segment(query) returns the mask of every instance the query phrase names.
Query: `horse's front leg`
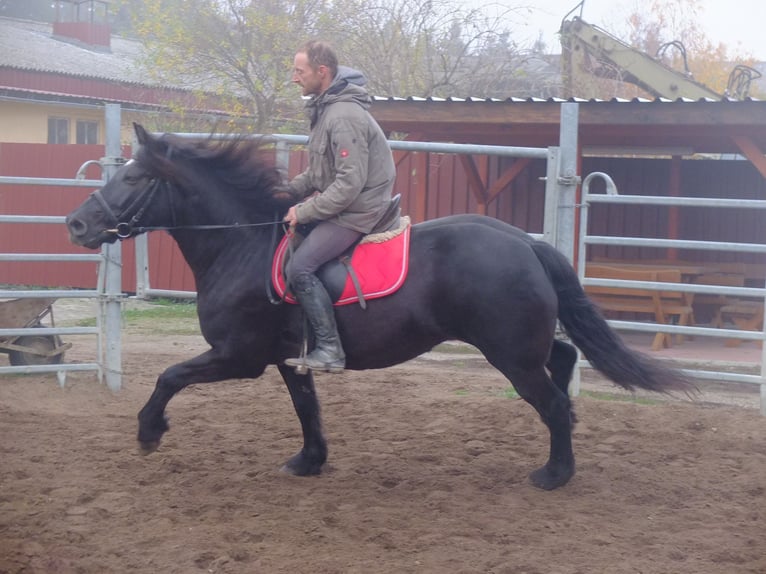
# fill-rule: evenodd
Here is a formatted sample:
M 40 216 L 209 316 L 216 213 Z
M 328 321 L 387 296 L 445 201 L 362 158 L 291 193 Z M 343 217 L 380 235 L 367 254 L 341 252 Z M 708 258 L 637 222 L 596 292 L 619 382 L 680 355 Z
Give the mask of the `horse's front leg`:
M 321 423 L 320 408 L 312 374 L 300 375 L 296 374 L 293 368 L 280 364 L 278 368 L 286 384 L 302 428 L 304 443 L 302 449 L 287 461 L 282 470 L 288 473 L 299 476 L 316 475 L 320 473 L 321 469 L 327 458 L 327 448 L 325 439 L 322 432 Z
M 166 406 L 174 395 L 190 384 L 213 382 L 244 376 L 253 377 L 260 375 L 263 369 L 259 372 L 239 373 L 233 371 L 232 364 L 237 363 L 229 357 L 223 357 L 212 349 L 194 358 L 172 366 L 165 370 L 158 378 L 153 392 L 149 399 L 138 415 L 138 437 L 139 445 L 143 453 L 147 454 L 153 452 L 158 448 L 162 436 L 169 428 L 165 414 Z

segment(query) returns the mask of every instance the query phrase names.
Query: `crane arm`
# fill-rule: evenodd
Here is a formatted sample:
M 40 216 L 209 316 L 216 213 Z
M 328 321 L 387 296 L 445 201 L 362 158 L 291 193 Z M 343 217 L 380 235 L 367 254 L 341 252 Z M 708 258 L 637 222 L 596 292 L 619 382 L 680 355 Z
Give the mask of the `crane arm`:
M 675 99 L 679 98 L 720 100 L 722 96 L 689 76 L 668 67 L 644 53 L 630 46 L 603 30 L 586 22 L 578 17 L 563 21 L 560 31 L 566 83 L 571 88 L 574 77 L 584 72 L 611 79 L 617 79 L 635 84 L 654 96 Z

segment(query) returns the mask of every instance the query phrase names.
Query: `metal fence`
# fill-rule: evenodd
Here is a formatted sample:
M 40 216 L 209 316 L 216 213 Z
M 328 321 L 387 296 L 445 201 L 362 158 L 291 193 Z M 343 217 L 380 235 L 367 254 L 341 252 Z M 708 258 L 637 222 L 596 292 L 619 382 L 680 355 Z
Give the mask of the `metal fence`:
M 575 192 L 580 180 L 576 175 L 577 129 L 578 104 L 574 103 L 562 103 L 560 140 L 563 146 L 544 148 L 458 144 L 393 140 L 388 142 L 393 150 L 430 153 L 485 155 L 518 158 L 542 159 L 547 161 L 543 234 L 531 234 L 554 245 L 572 261 L 574 254 L 574 216 Z M 194 299 L 196 292 L 152 288 L 150 278 L 149 246 L 147 235 L 136 236 L 136 295 L 140 298 L 163 297 Z M 281 169 L 288 171 L 291 146 L 302 146 L 308 143 L 308 136 L 272 134 L 267 136 L 254 136 L 265 142 L 275 143 L 277 147 L 277 162 Z M 178 137 L 190 139 L 209 139 L 211 134 L 193 133 L 177 133 Z M 217 137 L 224 139 L 242 136 L 226 134 Z
M 766 302 L 766 288 L 740 287 L 683 283 L 652 282 L 589 278 L 585 277 L 587 245 L 613 245 L 686 249 L 743 253 L 766 253 L 766 245 L 761 244 L 709 241 L 588 235 L 588 224 L 589 204 L 604 203 L 638 205 L 711 207 L 725 209 L 745 209 L 766 210 L 766 200 L 719 199 L 705 198 L 620 195 L 608 174 L 596 172 L 586 177 L 582 186 L 582 203 L 580 211 L 580 231 L 578 257 L 578 272 L 582 284 L 606 287 L 629 287 L 660 291 L 672 290 L 693 293 L 725 295 L 753 298 Z M 620 321 L 608 321 L 615 329 L 646 332 L 656 332 L 719 338 L 723 337 L 759 341 L 763 344 L 759 375 L 726 371 L 702 370 L 685 370 L 689 374 L 697 378 L 760 385 L 760 413 L 766 417 L 766 328 L 759 331 L 661 324 L 650 322 Z M 599 178 L 606 181 L 606 194 L 591 194 L 589 188 L 592 181 Z M 579 361 L 573 384 L 573 393 L 579 392 L 580 369 L 590 365 L 585 361 Z
M 99 304 L 96 327 L 25 328 L 0 329 L 0 336 L 16 336 L 32 332 L 39 335 L 73 335 L 92 334 L 98 336 L 98 361 L 94 363 L 0 367 L 0 373 L 57 372 L 62 385 L 67 371 L 97 370 L 112 390 L 121 387 L 121 276 L 122 256 L 120 243 L 103 247 L 101 255 L 79 254 L 38 254 L 0 253 L 0 261 L 93 261 L 99 266 L 98 284 L 94 290 L 0 290 L 0 298 L 44 297 L 65 298 L 71 297 L 96 299 Z M 393 150 L 450 154 L 477 154 L 546 160 L 545 206 L 542 238 L 555 246 L 573 262 L 575 254 L 575 192 L 580 180 L 576 172 L 578 107 L 577 103 L 563 103 L 561 109 L 560 147 L 536 148 L 401 141 L 390 141 Z M 587 247 L 591 245 L 615 245 L 757 253 L 766 253 L 766 245 L 759 244 L 676 240 L 659 238 L 596 236 L 588 235 L 588 205 L 594 203 L 637 204 L 661 206 L 691 206 L 766 210 L 766 201 L 755 200 L 619 195 L 609 176 L 602 173 L 592 173 L 583 182 L 577 267 L 584 286 L 636 287 L 635 282 L 584 277 Z M 121 162 L 119 105 L 106 105 L 106 156 L 97 162 L 103 169 L 104 180 L 0 177 L 0 185 L 40 185 L 101 187 Z M 609 321 L 615 329 L 765 341 L 765 332 L 661 324 L 631 321 Z M 136 237 L 136 293 L 139 298 L 162 297 L 195 298 L 196 292 L 152 288 L 149 279 L 149 253 L 147 235 Z M 641 282 L 640 289 L 678 290 L 696 293 L 728 295 L 766 299 L 766 289 L 757 288 L 665 283 L 657 284 Z M 760 385 L 762 415 L 766 415 L 766 349 L 763 350 L 759 375 L 725 371 L 686 371 L 694 377 Z M 288 168 L 290 146 L 306 145 L 307 136 L 273 135 L 265 138 L 276 144 L 278 161 L 284 170 Z M 63 224 L 64 216 L 0 215 L 0 223 Z M 607 180 L 607 194 L 590 194 L 589 187 L 595 177 Z M 588 366 L 587 362 L 580 361 L 572 384 L 573 394 L 579 393 L 581 369 Z M 211 134 L 177 134 L 187 138 L 209 138 Z
M 67 372 L 76 371 L 98 371 L 99 380 L 104 380 L 110 389 L 117 390 L 121 387 L 121 340 L 120 336 L 121 310 L 121 247 L 117 244 L 105 246 L 100 254 L 58 254 L 0 253 L 0 261 L 29 261 L 94 262 L 98 267 L 98 282 L 93 290 L 51 289 L 34 290 L 10 289 L 0 290 L 0 299 L 86 298 L 98 300 L 97 327 L 24 327 L 0 329 L 0 337 L 37 336 L 95 335 L 97 339 L 97 362 L 90 362 L 30 365 L 0 366 L 0 374 L 11 373 L 56 373 L 60 384 L 64 386 Z M 85 165 L 78 171 L 78 176 L 72 179 L 17 177 L 0 176 L 0 185 L 81 187 L 100 188 L 118 166 L 121 153 L 120 140 L 120 106 L 108 104 L 105 109 L 106 127 L 106 157 L 97 162 L 102 168 L 104 180 L 87 180 L 83 177 Z M 43 224 L 64 225 L 65 216 L 45 216 L 0 214 L 0 223 L 11 224 Z

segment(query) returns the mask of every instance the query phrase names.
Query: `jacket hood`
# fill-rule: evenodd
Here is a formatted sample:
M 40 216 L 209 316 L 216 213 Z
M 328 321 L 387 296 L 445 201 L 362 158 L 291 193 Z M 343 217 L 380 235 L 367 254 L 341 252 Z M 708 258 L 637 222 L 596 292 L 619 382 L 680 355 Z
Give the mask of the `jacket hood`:
M 365 109 L 369 108 L 372 101 L 364 85 L 368 82 L 363 72 L 344 66 L 338 66 L 338 71 L 333 81 L 326 91 L 319 95 L 310 99 L 306 104 L 306 109 L 312 128 L 315 122 L 320 108 L 339 101 L 352 102 L 356 103 Z
M 355 69 L 344 66 L 338 66 L 338 71 L 333 82 L 328 90 L 333 88 L 332 86 L 340 82 L 345 82 L 349 84 L 353 84 L 359 86 L 366 86 L 367 80 L 363 73 Z

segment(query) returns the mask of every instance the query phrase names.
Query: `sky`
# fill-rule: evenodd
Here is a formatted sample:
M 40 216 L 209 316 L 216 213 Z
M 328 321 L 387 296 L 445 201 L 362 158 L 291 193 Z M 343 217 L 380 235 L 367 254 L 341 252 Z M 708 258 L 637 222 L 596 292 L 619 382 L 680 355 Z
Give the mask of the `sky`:
M 766 21 L 762 18 L 764 0 L 701 0 L 700 23 L 708 38 L 714 44 L 723 43 L 728 47 L 730 55 L 745 54 L 766 62 Z M 508 7 L 517 7 L 525 5 L 536 6 L 520 13 L 519 19 L 527 22 L 516 30 L 525 40 L 522 44 L 531 45 L 541 32 L 550 53 L 560 53 L 560 43 L 557 35 L 561 22 L 567 14 L 578 5 L 579 0 L 495 0 L 496 3 Z M 629 0 L 585 0 L 582 15 L 583 20 L 615 33 L 637 6 L 646 5 L 649 1 Z M 573 15 L 581 15 L 579 7 Z

